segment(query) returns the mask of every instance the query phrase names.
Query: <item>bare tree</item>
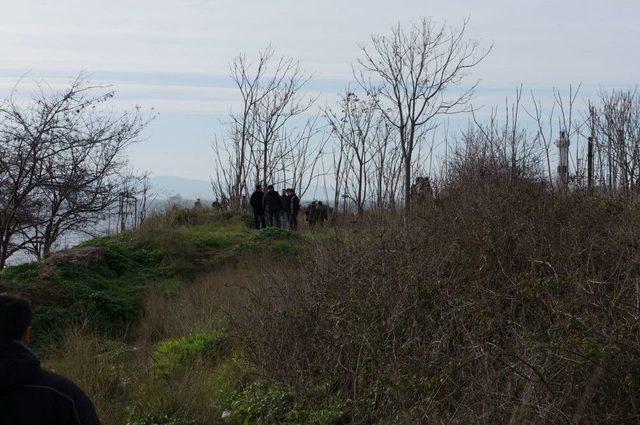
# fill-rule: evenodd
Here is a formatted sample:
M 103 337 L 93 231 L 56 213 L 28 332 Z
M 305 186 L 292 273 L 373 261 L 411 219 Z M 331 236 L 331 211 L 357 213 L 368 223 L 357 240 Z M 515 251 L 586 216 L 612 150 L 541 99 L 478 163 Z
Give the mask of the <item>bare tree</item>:
M 608 93 L 604 92 L 600 94 L 599 107 L 590 102 L 590 111 L 589 120 L 591 135 L 595 140 L 601 177 L 600 181 L 611 191 L 621 189 L 626 195 L 636 190 L 640 176 L 640 95 L 635 91 L 615 91 Z
M 38 206 L 34 201 L 32 196 L 42 179 L 42 165 L 39 158 L 45 154 L 46 146 L 41 136 L 33 138 L 28 136 L 25 130 L 8 121 L 7 110 L 3 108 L 0 112 L 3 116 L 0 125 L 0 270 L 5 267 L 7 259 L 15 253 L 27 246 L 27 241 L 17 238 L 30 227 L 33 222 Z
M 220 204 L 225 207 L 230 207 L 237 212 L 241 211 L 242 205 L 241 198 L 246 187 L 247 174 L 246 169 L 248 162 L 244 162 L 240 159 L 242 156 L 242 140 L 232 133 L 224 142 L 216 137 L 212 144 L 212 148 L 214 155 L 214 162 L 213 164 L 214 174 L 211 178 L 211 183 L 214 196 Z M 239 183 L 238 176 L 243 176 Z M 231 131 L 235 131 L 235 126 Z
M 224 179 L 229 187 L 226 191 L 233 209 L 240 211 L 242 207 L 242 195 L 247 189 L 246 184 L 251 158 L 252 137 L 255 131 L 256 121 L 256 109 L 258 104 L 274 89 L 272 81 L 266 82 L 269 63 L 273 59 L 274 51 L 270 46 L 259 53 L 257 63 L 254 64 L 248 61 L 245 54 L 240 54 L 231 62 L 231 76 L 241 95 L 241 108 L 239 112 L 230 112 L 232 125 L 228 138 L 233 146 L 233 149 L 226 149 L 226 158 L 221 158 L 222 153 L 219 149 L 218 144 L 214 144 L 218 165 L 222 165 L 220 161 L 228 162 L 229 170 L 217 170 L 217 178 L 224 177 L 219 174 L 229 173 Z
M 313 183 L 322 176 L 322 172 L 319 168 L 325 154 L 324 149 L 327 143 L 328 139 L 319 125 L 319 115 L 316 114 L 308 120 L 302 129 L 296 129 L 296 133 L 289 138 L 291 147 L 286 151 L 283 157 L 285 163 L 284 170 L 290 170 L 291 176 L 291 188 L 295 189 L 297 194 L 301 198 L 305 195 Z
M 346 168 L 345 164 L 349 161 L 347 140 L 344 136 L 347 132 L 347 121 L 340 118 L 330 110 L 326 110 L 325 115 L 330 127 L 330 134 L 335 136 L 335 143 L 333 144 L 332 155 L 333 186 L 334 192 L 333 207 L 336 212 L 339 210 L 339 204 L 344 182 L 344 177 Z
M 115 216 L 117 220 L 117 231 L 122 232 L 140 227 L 146 219 L 148 214 L 149 203 L 155 199 L 156 194 L 151 192 L 151 187 L 148 173 L 139 173 L 128 170 L 123 170 L 125 171 L 113 177 L 117 191 L 113 194 L 114 201 L 111 206 L 111 216 Z
M 412 178 L 412 161 L 419 130 L 424 126 L 428 128 L 434 125 L 434 118 L 441 114 L 460 113 L 469 102 L 477 83 L 467 88 L 461 88 L 461 93 L 452 93 L 450 89 L 460 86 L 469 71 L 487 56 L 491 49 L 481 50 L 479 41 L 465 39 L 467 21 L 459 28 L 437 25 L 428 18 L 405 29 L 398 24 L 389 35 L 372 36 L 372 48 L 362 48 L 363 57 L 358 60 L 359 69 L 355 73 L 360 86 L 368 93 L 375 95 L 384 117 L 398 130 L 404 168 L 405 217 L 410 213 L 410 193 Z
M 544 110 L 541 101 L 535 97 L 535 95 L 532 91 L 531 95 L 533 104 L 533 112 L 528 113 L 535 122 L 537 131 L 536 140 L 542 143 L 545 154 L 547 179 L 550 187 L 553 187 L 553 176 L 551 163 L 553 140 L 553 136 L 555 109 L 555 102 L 552 106 L 546 118 L 545 119 Z
M 273 74 L 266 86 L 260 101 L 256 103 L 255 110 L 256 125 L 252 127 L 253 131 L 252 135 L 254 154 L 254 164 L 257 172 L 256 179 L 266 185 L 273 180 L 278 163 L 287 153 L 290 148 L 287 144 L 287 124 L 294 118 L 308 111 L 313 104 L 315 99 L 305 97 L 299 92 L 311 78 L 301 70 L 299 62 L 293 59 L 284 57 L 280 59 L 272 70 Z
M 0 269 L 4 268 L 8 258 L 28 245 L 28 240 L 19 237 L 31 228 L 40 206 L 33 195 L 43 182 L 45 173 L 44 161 L 56 155 L 67 148 L 64 136 L 59 143 L 56 136 L 70 134 L 73 130 L 66 120 L 76 112 L 78 105 L 74 99 L 84 90 L 79 78 L 69 88 L 50 99 L 42 92 L 28 108 L 21 107 L 15 98 L 15 90 L 0 108 L 0 265 Z
M 539 172 L 538 167 L 542 160 L 542 153 L 538 141 L 541 135 L 531 137 L 528 131 L 520 122 L 522 107 L 522 87 L 518 87 L 515 92 L 515 97 L 512 101 L 505 99 L 503 120 L 500 122 L 497 108 L 493 109 L 487 122 L 481 122 L 473 112 L 474 129 L 463 134 L 463 140 L 468 148 L 483 151 L 482 155 L 494 162 L 490 165 L 508 177 L 512 181 L 522 178 L 536 177 Z
M 550 107 L 546 110 L 542 103 L 532 91 L 531 97 L 533 108 L 526 111 L 530 118 L 534 120 L 536 128 L 535 144 L 541 144 L 544 150 L 546 166 L 546 174 L 550 187 L 553 188 L 553 178 L 552 165 L 554 156 L 553 152 L 555 135 L 565 134 L 569 141 L 576 139 L 580 134 L 581 128 L 583 123 L 576 114 L 576 105 L 577 97 L 580 91 L 581 85 L 575 87 L 571 85 L 568 92 L 564 94 L 557 88 L 553 88 L 553 101 Z M 580 173 L 579 147 L 577 143 L 574 143 L 575 154 L 574 170 L 577 177 Z M 518 95 L 518 105 L 520 96 Z
M 373 196 L 376 208 L 381 209 L 386 207 L 395 208 L 395 202 L 402 169 L 401 164 L 402 164 L 399 145 L 394 141 L 395 133 L 392 129 L 389 123 L 380 119 L 377 124 L 377 136 L 374 141 L 374 151 L 372 156 L 371 179 L 373 182 Z
M 376 148 L 380 148 L 380 139 L 384 142 L 390 140 L 381 134 L 383 130 L 375 99 L 369 96 L 362 99 L 354 92 L 348 90 L 342 96 L 338 106 L 340 114 L 328 109 L 326 115 L 328 120 L 342 151 L 347 150 L 347 152 L 342 152 L 350 159 L 345 164 L 346 168 L 336 170 L 339 175 L 344 170 L 343 177 L 345 181 L 344 195 L 353 201 L 359 214 L 363 212 L 367 202 L 370 186 L 369 178 L 371 177 L 370 166 L 374 159 Z
M 126 165 L 125 148 L 136 140 L 147 123 L 138 109 L 117 115 L 101 106 L 113 98 L 114 93 L 88 83 L 84 75 L 80 75 L 68 88 L 58 91 L 41 87 L 29 106 L 21 106 L 12 95 L 0 108 L 0 183 L 2 190 L 0 201 L 0 268 L 4 266 L 8 257 L 20 250 L 28 248 L 39 257 L 48 255 L 57 239 L 69 231 L 80 230 L 102 218 L 114 200 L 117 173 Z
M 149 208 L 151 204 L 156 201 L 157 197 L 157 193 L 153 192 L 150 180 L 150 173 L 146 172 L 139 176 L 138 192 L 140 207 L 138 212 L 137 223 L 138 227 L 143 226 L 149 215 Z
M 40 249 L 35 252 L 38 257 L 48 257 L 55 242 L 64 234 L 74 231 L 87 232 L 104 219 L 109 208 L 117 202 L 121 187 L 120 176 L 127 164 L 125 149 L 132 143 L 136 142 L 146 123 L 138 111 L 124 113 L 114 117 L 107 114 L 98 114 L 92 111 L 90 116 L 85 116 L 81 123 L 75 126 L 77 132 L 66 150 L 45 163 L 45 180 L 37 192 L 44 206 L 34 227 L 36 236 L 35 241 Z
M 260 52 L 257 64 L 250 63 L 242 53 L 232 63 L 232 77 L 241 94 L 241 111 L 231 113 L 231 123 L 227 137 L 221 140 L 216 140 L 213 145 L 215 159 L 212 183 L 214 193 L 224 201 L 228 201 L 234 210 L 241 211 L 243 207 L 243 198 L 247 193 L 248 179 L 252 178 L 265 185 L 274 179 L 277 173 L 283 171 L 282 165 L 304 139 L 296 136 L 296 126 L 292 125 L 295 118 L 308 111 L 316 99 L 303 96 L 301 90 L 311 78 L 300 69 L 299 61 L 287 57 L 275 58 L 275 51 L 270 47 Z

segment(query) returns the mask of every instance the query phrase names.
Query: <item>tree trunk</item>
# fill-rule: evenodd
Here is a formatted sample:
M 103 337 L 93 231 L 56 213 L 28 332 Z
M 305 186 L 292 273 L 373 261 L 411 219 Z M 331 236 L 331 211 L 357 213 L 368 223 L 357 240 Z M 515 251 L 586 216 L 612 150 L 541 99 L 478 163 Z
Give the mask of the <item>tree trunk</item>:
M 404 216 L 406 222 L 408 219 L 410 214 L 411 198 L 411 160 L 410 155 L 406 154 L 405 157 L 405 165 L 404 163 L 405 170 L 404 177 L 405 207 Z
M 51 245 L 50 243 L 46 243 L 43 248 L 43 252 L 42 257 L 46 259 L 46 258 L 50 257 L 51 253 Z
M 2 270 L 5 268 L 7 259 L 8 245 L 7 241 L 5 240 L 0 248 L 0 270 Z
M 267 178 L 267 171 L 268 163 L 267 165 L 268 157 L 268 153 L 267 149 L 268 149 L 267 143 L 264 144 L 263 155 L 263 177 L 264 181 L 263 185 L 266 187 L 268 185 Z

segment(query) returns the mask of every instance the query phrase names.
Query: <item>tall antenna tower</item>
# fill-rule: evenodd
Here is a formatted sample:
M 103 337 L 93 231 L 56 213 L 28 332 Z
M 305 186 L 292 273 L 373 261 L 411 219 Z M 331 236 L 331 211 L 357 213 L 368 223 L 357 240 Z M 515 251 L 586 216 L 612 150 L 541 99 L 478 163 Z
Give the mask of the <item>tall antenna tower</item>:
M 570 142 L 568 137 L 566 131 L 560 131 L 560 138 L 556 141 L 556 145 L 558 148 L 559 156 L 559 160 L 557 169 L 558 177 L 558 182 L 559 186 L 566 188 L 568 184 L 569 178 L 569 168 L 568 164 L 569 156 L 569 150 Z

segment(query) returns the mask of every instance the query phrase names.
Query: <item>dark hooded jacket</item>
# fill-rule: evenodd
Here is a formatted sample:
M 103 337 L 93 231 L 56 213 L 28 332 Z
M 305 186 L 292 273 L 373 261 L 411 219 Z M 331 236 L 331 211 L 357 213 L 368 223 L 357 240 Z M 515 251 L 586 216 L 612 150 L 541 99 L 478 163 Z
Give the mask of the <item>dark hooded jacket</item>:
M 291 205 L 291 209 L 294 214 L 296 214 L 299 212 L 300 208 L 300 200 L 298 196 L 294 193 L 291 196 L 290 201 Z
M 279 194 L 273 190 L 269 190 L 264 196 L 264 202 L 265 210 L 270 212 L 274 212 L 278 213 L 281 208 L 281 199 Z
M 291 212 L 291 198 L 287 195 L 282 195 L 280 196 L 281 204 L 281 210 L 287 212 Z
M 64 377 L 40 369 L 40 362 L 31 351 L 19 342 L 4 338 L 0 338 L 0 425 L 99 425 L 99 421 L 92 404 L 83 392 L 74 384 Z
M 254 191 L 250 199 L 250 204 L 253 210 L 257 213 L 263 213 L 264 211 L 263 198 L 264 200 L 264 193 L 261 191 Z

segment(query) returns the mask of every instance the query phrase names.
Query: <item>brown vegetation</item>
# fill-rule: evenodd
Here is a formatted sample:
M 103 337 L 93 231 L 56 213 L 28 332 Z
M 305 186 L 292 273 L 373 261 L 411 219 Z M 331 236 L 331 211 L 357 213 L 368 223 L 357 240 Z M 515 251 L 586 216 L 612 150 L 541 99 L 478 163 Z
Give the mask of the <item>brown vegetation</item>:
M 443 184 L 439 198 L 416 213 L 415 219 L 405 228 L 396 217 L 369 216 L 369 220 L 338 231 L 338 239 L 318 249 L 307 263 L 291 266 L 286 280 L 279 273 L 267 274 L 268 284 L 256 296 L 247 298 L 247 304 L 235 325 L 248 357 L 265 375 L 292 386 L 302 394 L 313 394 L 320 388 L 351 401 L 353 423 L 635 423 L 639 417 L 640 368 L 638 254 L 640 216 L 636 202 L 582 193 L 552 195 L 541 182 L 491 173 L 473 185 Z M 316 394 L 308 403 L 321 403 Z

